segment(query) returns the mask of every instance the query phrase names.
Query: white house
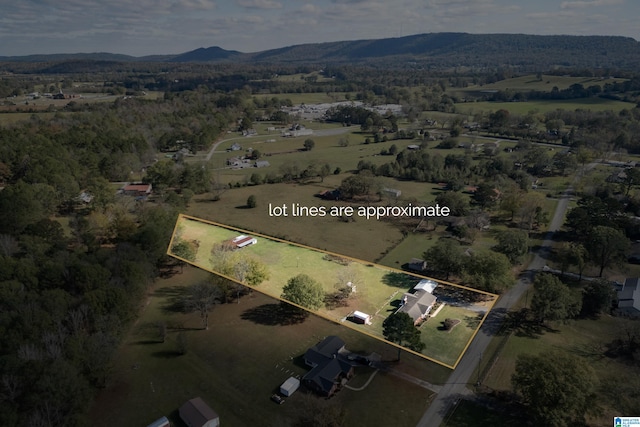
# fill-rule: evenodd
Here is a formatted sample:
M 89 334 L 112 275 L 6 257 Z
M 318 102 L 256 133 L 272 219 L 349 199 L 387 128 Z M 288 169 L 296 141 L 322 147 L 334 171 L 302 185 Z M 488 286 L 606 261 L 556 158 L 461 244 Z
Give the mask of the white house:
M 636 277 L 637 278 L 627 278 L 622 286 L 621 290 L 618 291 L 618 312 L 634 317 L 640 316 L 640 278 Z

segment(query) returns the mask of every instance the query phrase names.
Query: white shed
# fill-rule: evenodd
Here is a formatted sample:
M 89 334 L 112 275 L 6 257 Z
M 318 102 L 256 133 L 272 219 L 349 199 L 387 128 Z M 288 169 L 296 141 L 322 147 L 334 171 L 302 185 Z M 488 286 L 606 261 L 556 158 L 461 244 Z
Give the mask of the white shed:
M 354 311 L 352 316 L 353 316 L 355 322 L 360 323 L 367 324 L 367 325 L 371 324 L 371 316 L 365 313 L 358 311 Z
M 300 380 L 294 377 L 289 377 L 280 387 L 280 393 L 285 396 L 288 397 L 290 396 L 299 388 L 300 384 Z

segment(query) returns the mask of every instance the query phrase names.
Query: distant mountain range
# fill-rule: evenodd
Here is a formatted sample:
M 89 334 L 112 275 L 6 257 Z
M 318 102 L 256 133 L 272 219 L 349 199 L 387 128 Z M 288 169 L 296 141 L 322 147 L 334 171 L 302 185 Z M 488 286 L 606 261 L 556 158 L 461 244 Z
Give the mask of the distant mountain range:
M 304 44 L 252 53 L 244 53 L 216 47 L 202 48 L 176 55 L 161 55 L 138 57 L 108 53 L 39 55 L 0 57 L 0 61 L 13 62 L 99 61 L 122 62 L 178 62 L 295 63 L 339 64 L 350 63 L 387 64 L 414 63 L 431 68 L 456 67 L 536 66 L 541 67 L 557 66 L 599 68 L 608 67 L 632 69 L 640 65 L 640 43 L 631 38 L 616 36 L 575 36 L 557 35 L 551 36 L 516 34 L 429 33 L 396 38 Z

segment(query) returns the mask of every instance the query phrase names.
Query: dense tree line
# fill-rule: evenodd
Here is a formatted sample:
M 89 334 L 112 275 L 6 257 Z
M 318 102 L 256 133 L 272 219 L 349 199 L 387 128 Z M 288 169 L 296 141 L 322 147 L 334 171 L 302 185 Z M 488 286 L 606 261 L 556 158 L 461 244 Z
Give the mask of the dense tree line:
M 136 315 L 141 299 L 159 271 L 169 263 L 166 251 L 179 209 L 184 207 L 190 194 L 208 192 L 210 180 L 207 169 L 170 160 L 155 162 L 158 149 L 166 149 L 178 139 L 191 142 L 189 149 L 205 147 L 237 116 L 241 95 L 200 91 L 175 93 L 157 101 L 119 100 L 112 104 L 69 104 L 67 113 L 57 113 L 47 122 L 36 117 L 29 121 L 0 128 L 0 179 L 4 188 L 0 194 L 0 417 L 6 425 L 39 425 L 62 426 L 89 425 L 84 414 L 95 389 L 104 386 L 109 376 L 111 356 L 124 330 Z M 133 197 L 116 196 L 116 187 L 108 183 L 113 180 L 129 180 L 132 172 L 140 173 L 145 166 L 148 170 L 147 179 L 158 187 L 155 203 L 134 201 Z M 90 197 L 80 200 L 81 192 Z

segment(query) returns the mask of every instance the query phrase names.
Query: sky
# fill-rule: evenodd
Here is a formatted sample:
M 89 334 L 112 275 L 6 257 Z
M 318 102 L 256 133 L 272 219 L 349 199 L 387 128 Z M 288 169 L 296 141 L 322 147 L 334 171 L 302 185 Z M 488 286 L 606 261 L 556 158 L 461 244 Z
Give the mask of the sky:
M 202 47 L 218 46 L 230 50 L 253 52 L 306 43 L 397 37 L 423 33 L 446 32 L 596 35 L 621 35 L 640 40 L 640 0 L 307 0 L 0 0 L 0 56 L 39 54 L 109 52 L 136 56 L 183 53 Z

